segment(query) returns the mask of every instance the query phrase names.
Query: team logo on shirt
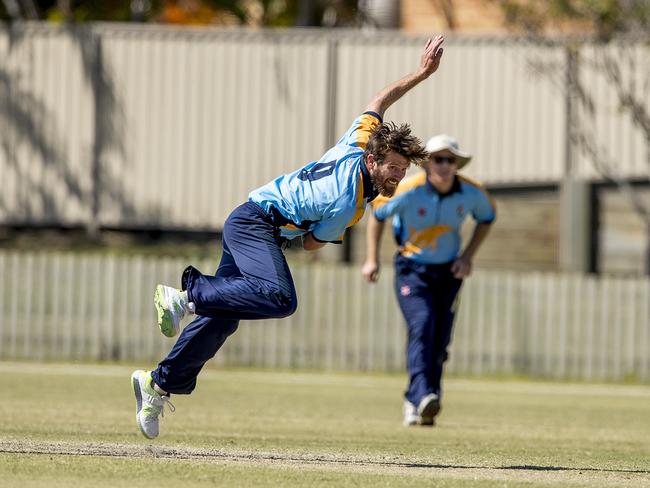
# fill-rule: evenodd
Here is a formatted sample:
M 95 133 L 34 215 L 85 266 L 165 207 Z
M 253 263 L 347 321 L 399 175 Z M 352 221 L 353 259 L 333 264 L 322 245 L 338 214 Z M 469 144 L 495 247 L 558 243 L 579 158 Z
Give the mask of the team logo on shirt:
M 402 287 L 401 285 L 400 292 L 401 296 L 409 296 L 411 292 L 411 290 L 409 286 L 407 285 L 403 285 Z
M 422 207 L 418 209 L 418 215 L 422 217 L 426 214 L 426 209 Z
M 447 225 L 435 225 L 417 231 L 414 227 L 409 227 L 409 234 L 404 245 L 403 244 L 402 254 L 406 257 L 421 253 L 425 247 L 430 247 L 433 251 L 436 248 L 438 237 L 443 234 L 453 231 L 453 228 Z
M 457 208 L 457 212 L 458 216 L 463 216 L 464 214 L 464 206 L 461 204 L 459 204 Z

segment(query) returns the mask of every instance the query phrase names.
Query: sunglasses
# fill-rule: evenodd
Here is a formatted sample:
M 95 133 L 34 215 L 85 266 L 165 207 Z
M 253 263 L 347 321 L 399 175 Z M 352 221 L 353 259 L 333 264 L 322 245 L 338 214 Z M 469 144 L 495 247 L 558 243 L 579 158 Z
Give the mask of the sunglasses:
M 433 160 L 436 164 L 440 164 L 447 163 L 451 165 L 455 164 L 458 160 L 454 157 L 444 156 L 434 156 Z

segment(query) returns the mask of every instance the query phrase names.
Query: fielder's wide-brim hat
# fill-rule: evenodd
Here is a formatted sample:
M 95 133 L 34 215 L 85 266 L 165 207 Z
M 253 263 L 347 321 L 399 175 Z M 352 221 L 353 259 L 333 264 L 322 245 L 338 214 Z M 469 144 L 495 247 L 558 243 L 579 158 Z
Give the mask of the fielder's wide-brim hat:
M 461 150 L 456 139 L 446 134 L 439 134 L 429 139 L 425 147 L 426 151 L 430 154 L 445 150 L 447 150 L 454 154 L 458 159 L 458 169 L 460 169 L 469 163 L 472 157 L 471 154 Z

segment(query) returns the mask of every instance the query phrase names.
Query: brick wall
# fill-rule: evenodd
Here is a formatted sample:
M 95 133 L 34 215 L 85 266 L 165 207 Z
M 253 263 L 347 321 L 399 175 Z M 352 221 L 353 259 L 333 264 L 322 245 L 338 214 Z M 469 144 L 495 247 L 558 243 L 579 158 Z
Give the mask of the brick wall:
M 503 29 L 503 16 L 498 2 L 487 0 L 401 0 L 402 29 L 407 32 L 421 33 L 436 32 L 446 32 L 450 31 L 444 12 L 444 5 L 450 6 L 450 11 L 456 23 L 455 32 L 466 34 L 505 34 L 507 30 Z

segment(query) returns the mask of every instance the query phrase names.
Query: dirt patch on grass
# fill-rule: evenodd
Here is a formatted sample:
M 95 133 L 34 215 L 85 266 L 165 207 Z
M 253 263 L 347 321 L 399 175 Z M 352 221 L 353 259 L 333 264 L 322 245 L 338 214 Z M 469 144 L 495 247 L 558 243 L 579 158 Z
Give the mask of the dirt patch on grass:
M 635 487 L 650 487 L 650 469 L 601 469 L 572 466 L 473 466 L 411 462 L 399 457 L 385 457 L 355 456 L 336 454 L 321 454 L 294 452 L 269 452 L 220 449 L 202 449 L 153 445 L 134 445 L 124 444 L 47 442 L 12 439 L 0 440 L 0 454 L 42 454 L 47 455 L 162 459 L 194 462 L 228 464 L 243 464 L 262 467 L 277 467 L 301 469 L 347 471 L 390 476 L 407 476 L 444 479 L 464 479 L 512 482 L 531 482 L 560 486 Z

